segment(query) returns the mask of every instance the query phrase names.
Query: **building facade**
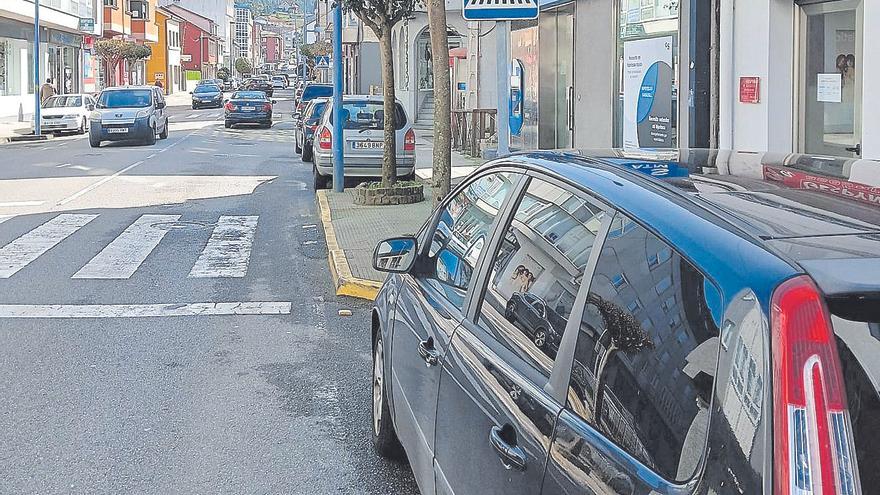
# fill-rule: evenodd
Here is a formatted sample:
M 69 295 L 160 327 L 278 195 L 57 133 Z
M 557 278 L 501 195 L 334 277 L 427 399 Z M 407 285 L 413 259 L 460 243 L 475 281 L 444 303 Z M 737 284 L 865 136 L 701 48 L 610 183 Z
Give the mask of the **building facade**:
M 234 42 L 235 9 L 233 0 L 160 0 L 160 5 L 177 5 L 191 11 L 212 19 L 217 24 L 218 50 L 218 67 L 232 67 L 235 55 Z
M 180 58 L 181 52 L 181 40 L 180 23 L 181 19 L 170 12 L 160 7 L 156 11 L 156 19 L 159 29 L 159 39 L 146 66 L 146 74 L 147 84 L 161 84 L 166 94 L 170 94 L 181 91 L 185 86 Z
M 234 11 L 234 41 L 236 48 L 235 58 L 244 58 L 250 60 L 253 42 L 252 38 L 253 28 L 253 20 L 251 11 L 247 6 L 241 5 L 236 5 Z
M 100 3 L 94 0 L 46 0 L 41 2 L 40 15 L 40 75 L 41 83 L 50 77 L 59 93 L 69 93 L 94 90 L 97 73 L 90 49 L 95 37 L 101 35 L 103 14 Z M 34 75 L 34 29 L 33 25 L 34 5 L 33 0 L 3 0 L 0 4 L 0 117 L 21 116 L 33 113 Z M 91 29 L 80 31 L 80 18 L 96 21 Z
M 179 18 L 180 46 L 180 66 L 184 74 L 183 79 L 184 84 L 182 90 L 191 91 L 200 79 L 216 78 L 219 61 L 220 46 L 222 42 L 216 34 L 219 26 L 213 20 L 174 4 L 163 7 L 169 12 Z

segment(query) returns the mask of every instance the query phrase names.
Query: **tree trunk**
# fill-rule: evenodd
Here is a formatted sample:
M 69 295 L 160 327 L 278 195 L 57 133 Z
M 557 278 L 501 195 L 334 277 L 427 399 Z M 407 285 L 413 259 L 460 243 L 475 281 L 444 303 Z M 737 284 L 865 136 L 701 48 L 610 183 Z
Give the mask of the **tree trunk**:
M 434 123 L 432 186 L 434 207 L 447 196 L 450 190 L 451 170 L 451 108 L 450 85 L 449 56 L 445 0 L 428 0 L 428 15 L 432 52 L 434 105 Z
M 384 148 L 382 170 L 382 187 L 390 187 L 396 182 L 397 174 L 396 159 L 395 130 L 396 102 L 394 84 L 394 74 L 392 44 L 391 29 L 386 26 L 382 31 L 380 39 L 380 45 L 384 101 L 383 109 L 384 113 Z

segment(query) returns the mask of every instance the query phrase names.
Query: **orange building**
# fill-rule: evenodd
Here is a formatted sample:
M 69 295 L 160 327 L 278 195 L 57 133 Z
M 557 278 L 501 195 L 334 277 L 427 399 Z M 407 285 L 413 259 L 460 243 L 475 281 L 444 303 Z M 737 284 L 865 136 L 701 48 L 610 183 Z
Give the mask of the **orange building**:
M 157 41 L 150 44 L 153 53 L 146 63 L 146 83 L 152 85 L 159 81 L 165 89 L 165 94 L 170 94 L 173 85 L 168 82 L 173 80 L 169 72 L 168 54 L 169 48 L 169 43 L 168 36 L 169 30 L 167 25 L 169 17 L 161 9 L 154 11 L 155 23 L 157 26 Z

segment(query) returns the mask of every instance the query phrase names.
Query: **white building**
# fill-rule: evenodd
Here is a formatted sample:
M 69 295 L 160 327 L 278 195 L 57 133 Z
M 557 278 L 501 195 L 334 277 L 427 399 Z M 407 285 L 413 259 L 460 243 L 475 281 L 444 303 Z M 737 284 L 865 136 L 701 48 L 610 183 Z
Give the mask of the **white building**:
M 233 0 L 160 0 L 161 6 L 175 4 L 213 20 L 217 25 L 217 36 L 221 39 L 218 43 L 218 66 L 231 67 L 234 62 L 234 33 L 235 9 Z
M 70 93 L 95 90 L 96 78 L 96 65 L 92 56 L 84 47 L 90 48 L 96 34 L 100 36 L 103 22 L 102 3 L 98 0 L 50 0 L 41 2 L 40 15 L 40 83 L 51 77 L 58 93 Z M 0 5 L 0 118 L 31 114 L 34 109 L 33 41 L 34 33 L 33 19 L 34 13 L 34 4 L 32 0 L 1 0 Z M 94 28 L 88 31 L 80 31 L 80 18 L 94 20 Z
M 250 8 L 236 5 L 234 9 L 234 22 L 233 29 L 236 52 L 234 58 L 245 58 L 251 61 L 253 46 L 253 17 Z

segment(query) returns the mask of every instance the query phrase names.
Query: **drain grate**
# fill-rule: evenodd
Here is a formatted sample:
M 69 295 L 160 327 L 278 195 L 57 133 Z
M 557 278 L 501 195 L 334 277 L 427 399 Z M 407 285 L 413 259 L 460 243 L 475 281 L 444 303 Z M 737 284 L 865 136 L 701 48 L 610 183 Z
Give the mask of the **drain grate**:
M 212 226 L 210 224 L 205 222 L 191 221 L 175 221 L 173 222 L 158 222 L 150 225 L 151 227 L 162 230 L 189 230 L 206 229 Z

